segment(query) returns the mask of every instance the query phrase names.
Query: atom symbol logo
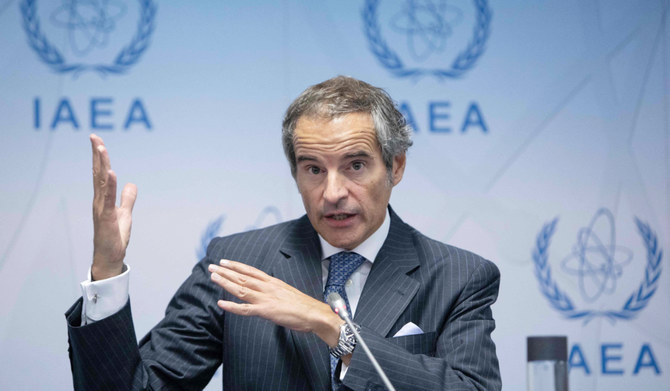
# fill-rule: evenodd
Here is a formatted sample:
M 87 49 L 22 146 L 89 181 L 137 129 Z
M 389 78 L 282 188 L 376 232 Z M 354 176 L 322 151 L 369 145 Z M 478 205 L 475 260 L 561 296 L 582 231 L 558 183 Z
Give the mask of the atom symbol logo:
M 472 0 L 474 7 L 474 16 L 471 11 L 467 17 L 464 11 L 450 4 L 445 0 L 406 0 L 402 3 L 398 2 L 386 2 L 392 11 L 379 11 L 381 0 L 366 0 L 362 13 L 365 35 L 368 40 L 370 49 L 381 65 L 397 77 L 409 77 L 415 79 L 425 76 L 432 76 L 440 79 L 461 77 L 474 66 L 485 49 L 490 30 L 492 13 L 488 5 L 488 0 Z M 461 25 L 458 30 L 466 30 L 471 18 L 473 27 L 472 36 L 463 49 L 458 51 L 447 45 L 449 38 L 453 36 L 455 27 Z M 388 41 L 384 31 L 393 31 L 399 43 L 406 41 L 408 48 L 405 56 L 400 52 L 396 52 L 393 40 Z M 428 64 L 431 57 L 435 64 Z M 453 54 L 446 53 L 448 49 Z
M 93 0 L 63 0 L 62 5 L 53 11 L 50 18 L 53 24 L 68 31 L 70 45 L 74 53 L 79 56 L 83 56 L 89 53 L 93 48 L 104 48 L 107 44 L 110 34 L 115 30 L 115 23 L 127 12 L 124 4 L 114 1 L 103 0 L 99 1 Z
M 152 0 L 138 0 L 140 11 L 136 31 L 130 42 L 121 48 L 111 62 L 101 63 L 92 63 L 82 60 L 70 61 L 60 49 L 52 44 L 42 29 L 37 10 L 37 0 L 22 0 L 20 6 L 23 22 L 23 27 L 27 35 L 28 43 L 40 60 L 56 73 L 70 73 L 75 77 L 84 72 L 92 71 L 104 76 L 111 74 L 122 74 L 127 72 L 131 66 L 135 65 L 149 46 L 154 27 L 156 7 Z M 117 23 L 126 13 L 126 6 L 115 0 L 62 0 L 61 4 L 50 15 L 49 19 L 56 26 L 67 30 L 72 52 L 79 58 L 98 48 L 104 48 L 110 40 L 110 36 L 116 29 Z
M 617 280 L 621 277 L 623 267 L 632 261 L 633 254 L 631 250 L 621 246 L 616 246 L 616 235 L 613 214 L 607 209 L 603 208 L 598 210 L 592 219 L 588 227 L 584 227 L 578 231 L 577 242 L 573 247 L 571 254 L 562 261 L 562 268 L 566 273 L 578 276 L 579 285 L 583 298 L 591 303 L 596 300 L 604 293 L 611 294 L 615 292 Z M 605 241 L 595 232 L 594 228 L 599 221 L 604 221 L 606 232 Z
M 408 0 L 401 11 L 391 20 L 391 27 L 398 32 L 406 34 L 408 49 L 415 59 L 419 61 L 425 60 L 435 53 L 442 53 L 446 49 L 447 40 L 453 33 L 452 26 L 456 26 L 462 21 L 463 15 L 462 10 L 443 1 L 436 2 L 428 0 Z
M 663 252 L 656 234 L 647 223 L 637 218 L 633 219 L 646 251 L 646 264 L 642 279 L 639 285 L 627 298 L 620 308 L 581 308 L 573 302 L 568 293 L 561 289 L 553 277 L 552 269 L 549 263 L 549 248 L 559 220 L 557 217 L 544 225 L 537 236 L 532 254 L 535 275 L 538 281 L 541 292 L 549 302 L 551 306 L 568 319 L 581 319 L 585 324 L 596 317 L 603 317 L 614 323 L 618 320 L 629 320 L 635 318 L 648 304 L 658 288 L 662 269 Z M 632 251 L 616 245 L 614 218 L 609 209 L 601 208 L 596 212 L 589 226 L 580 230 L 571 254 L 563 260 L 562 265 L 567 273 L 579 276 L 580 290 L 586 301 L 594 301 L 604 293 L 612 293 L 616 287 L 616 282 L 621 276 L 623 267 L 632 260 Z M 605 228 L 605 237 L 609 241 L 604 241 L 595 232 L 602 233 L 603 223 Z

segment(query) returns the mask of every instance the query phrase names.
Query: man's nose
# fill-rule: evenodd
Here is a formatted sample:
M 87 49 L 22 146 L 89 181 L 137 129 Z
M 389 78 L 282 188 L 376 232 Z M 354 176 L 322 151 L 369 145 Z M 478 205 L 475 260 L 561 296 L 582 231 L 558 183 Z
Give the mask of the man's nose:
M 324 199 L 328 202 L 332 204 L 336 204 L 343 199 L 347 197 L 348 191 L 346 185 L 346 178 L 343 178 L 339 173 L 330 171 L 328 174 L 326 181 L 326 187 L 324 191 Z

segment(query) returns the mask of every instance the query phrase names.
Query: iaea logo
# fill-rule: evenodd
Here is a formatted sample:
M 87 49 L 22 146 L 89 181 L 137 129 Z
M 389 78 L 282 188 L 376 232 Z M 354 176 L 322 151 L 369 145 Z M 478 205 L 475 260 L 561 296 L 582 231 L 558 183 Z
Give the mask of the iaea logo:
M 461 77 L 474 66 L 485 49 L 485 45 L 489 35 L 492 14 L 486 0 L 460 1 L 434 0 L 411 0 L 382 2 L 378 0 L 366 0 L 362 14 L 365 34 L 369 42 L 370 49 L 382 65 L 397 77 L 409 77 L 434 76 L 440 79 Z M 474 9 L 467 4 L 474 3 Z
M 558 222 L 558 217 L 545 224 L 536 239 L 536 245 L 532 255 L 537 278 L 542 292 L 552 306 L 568 319 L 582 319 L 585 323 L 597 317 L 603 317 L 613 322 L 617 320 L 630 320 L 646 307 L 658 288 L 662 267 L 663 252 L 659 245 L 657 237 L 647 223 L 635 218 L 636 229 L 646 250 L 646 262 L 642 280 L 622 304 L 609 305 L 612 300 L 604 300 L 617 290 L 617 282 L 624 276 L 624 272 L 633 259 L 633 251 L 617 244 L 614 216 L 608 209 L 602 208 L 596 212 L 589 225 L 579 230 L 571 252 L 564 256 L 561 265 L 564 274 L 576 280 L 583 302 L 583 308 L 579 308 L 566 292 L 558 286 L 548 261 L 550 243 Z
M 20 7 L 25 31 L 30 45 L 37 54 L 40 60 L 56 73 L 71 73 L 75 75 L 88 71 L 93 71 L 102 75 L 113 74 L 123 74 L 138 61 L 149 45 L 154 26 L 156 7 L 152 0 L 139 0 L 139 10 L 133 16 L 134 7 L 129 7 L 125 2 L 117 0 L 62 0 L 54 6 L 38 8 L 36 0 L 23 0 Z M 51 36 L 56 39 L 49 40 L 46 36 Z M 64 43 L 56 46 L 54 41 Z

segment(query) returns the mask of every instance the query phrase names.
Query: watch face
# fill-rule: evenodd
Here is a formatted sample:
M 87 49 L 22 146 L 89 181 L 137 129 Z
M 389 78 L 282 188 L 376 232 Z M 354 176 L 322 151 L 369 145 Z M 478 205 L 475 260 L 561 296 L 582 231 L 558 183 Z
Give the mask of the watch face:
M 351 343 L 354 343 L 355 345 L 355 336 L 349 325 L 346 325 L 346 327 L 344 329 L 346 340 Z
M 356 345 L 355 335 L 351 328 L 345 322 L 340 329 L 340 334 L 337 346 L 333 348 L 329 348 L 330 354 L 337 358 L 353 353 L 353 351 Z M 357 331 L 361 329 L 358 325 L 354 324 L 354 327 L 356 327 Z

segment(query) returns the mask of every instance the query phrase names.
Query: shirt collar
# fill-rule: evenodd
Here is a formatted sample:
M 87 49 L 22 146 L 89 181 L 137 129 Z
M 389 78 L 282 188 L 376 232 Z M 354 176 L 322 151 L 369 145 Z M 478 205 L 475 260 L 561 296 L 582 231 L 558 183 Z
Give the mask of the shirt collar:
M 369 261 L 373 263 L 382 246 L 388 235 L 390 228 L 390 215 L 387 207 L 386 211 L 385 218 L 382 224 L 373 234 L 357 247 L 351 250 L 347 250 L 335 247 L 331 245 L 319 234 L 319 238 L 322 251 L 322 261 L 337 253 L 344 251 L 349 251 L 354 252 L 362 256 Z

